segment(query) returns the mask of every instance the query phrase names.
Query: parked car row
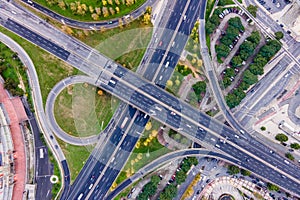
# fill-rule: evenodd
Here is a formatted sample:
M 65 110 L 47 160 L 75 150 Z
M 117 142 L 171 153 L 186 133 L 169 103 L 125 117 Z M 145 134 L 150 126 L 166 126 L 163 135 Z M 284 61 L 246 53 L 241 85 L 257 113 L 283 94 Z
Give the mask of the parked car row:
M 219 15 L 219 16 L 222 20 L 226 15 L 230 13 L 234 13 L 238 14 L 242 16 L 244 13 L 245 12 L 236 8 L 230 8 L 223 10 L 224 11 L 220 14 Z

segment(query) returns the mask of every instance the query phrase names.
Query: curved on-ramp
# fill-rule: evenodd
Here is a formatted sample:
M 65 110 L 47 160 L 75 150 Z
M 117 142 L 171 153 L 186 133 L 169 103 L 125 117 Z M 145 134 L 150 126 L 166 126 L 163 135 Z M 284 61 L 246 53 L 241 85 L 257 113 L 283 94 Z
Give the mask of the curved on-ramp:
M 78 75 L 79 76 L 74 76 L 68 77 L 62 80 L 53 87 L 49 94 L 47 98 L 46 105 L 45 109 L 47 118 L 50 126 L 52 130 L 56 135 L 58 137 L 65 142 L 66 142 L 73 145 L 88 145 L 96 143 L 98 140 L 98 135 L 86 137 L 78 137 L 72 136 L 68 134 L 60 128 L 56 121 L 54 114 L 54 110 L 55 100 L 62 90 L 71 85 L 79 83 L 87 83 L 93 85 L 95 85 L 96 80 L 90 77 L 86 76 Z
M 217 152 L 207 150 L 203 149 L 184 149 L 186 150 L 182 150 L 169 153 L 163 156 L 158 158 L 142 168 L 135 174 L 121 183 L 115 190 L 108 194 L 106 198 L 104 199 L 109 200 L 115 198 L 119 193 L 136 181 L 141 178 L 148 173 L 155 170 L 156 169 L 160 166 L 175 159 L 188 156 L 196 156 L 209 157 L 216 158 L 224 160 L 229 163 L 233 164 L 237 164 L 239 161 L 230 157 Z
M 61 15 L 39 4 L 32 1 L 25 0 L 21 0 L 22 2 L 35 9 L 47 16 L 59 22 L 75 28 L 87 29 L 94 30 L 99 30 L 103 27 L 104 28 L 114 28 L 119 26 L 119 20 L 122 20 L 122 23 L 125 24 L 129 23 L 129 21 L 125 20 L 121 17 L 103 21 L 87 22 L 71 19 Z M 134 10 L 127 14 L 129 15 L 134 19 L 136 19 L 142 15 L 145 11 L 147 6 L 153 7 L 154 4 L 158 2 L 158 0 L 147 0 L 135 10 Z M 18 6 L 18 3 L 12 2 L 17 6 Z

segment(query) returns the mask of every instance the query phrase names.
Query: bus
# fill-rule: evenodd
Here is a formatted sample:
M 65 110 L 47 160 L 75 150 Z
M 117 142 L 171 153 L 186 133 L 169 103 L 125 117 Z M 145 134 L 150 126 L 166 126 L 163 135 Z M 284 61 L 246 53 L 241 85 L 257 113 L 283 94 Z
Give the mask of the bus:
M 124 128 L 128 120 L 128 117 L 126 117 L 122 123 L 121 126 L 121 128 Z
M 44 152 L 42 148 L 39 149 L 40 153 L 40 158 L 44 158 Z

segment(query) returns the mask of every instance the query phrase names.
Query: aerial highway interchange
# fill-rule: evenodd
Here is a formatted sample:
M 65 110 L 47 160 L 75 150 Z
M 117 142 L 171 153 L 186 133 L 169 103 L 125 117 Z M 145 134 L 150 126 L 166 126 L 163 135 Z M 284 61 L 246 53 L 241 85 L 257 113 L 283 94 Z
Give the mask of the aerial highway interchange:
M 141 134 L 150 116 L 193 140 L 198 143 L 209 148 L 221 157 L 221 153 L 235 164 L 247 169 L 264 178 L 286 189 L 296 195 L 300 195 L 299 190 L 300 186 L 299 182 L 300 176 L 299 167 L 291 163 L 285 161 L 286 159 L 273 152 L 268 147 L 252 138 L 227 109 L 215 76 L 212 69 L 208 52 L 205 42 L 204 17 L 206 1 L 197 1 L 191 0 L 186 2 L 178 1 L 173 5 L 173 11 L 162 31 L 158 33 L 163 46 L 153 46 L 156 50 L 148 57 L 150 64 L 141 67 L 142 72 L 138 75 L 123 67 L 77 40 L 61 32 L 37 17 L 6 2 L 1 2 L 5 12 L 1 12 L 1 25 L 58 57 L 86 74 L 88 77 L 81 77 L 79 82 L 87 82 L 103 89 L 118 97 L 125 103 L 121 103 L 117 111 L 120 113 L 111 123 L 105 131 L 105 137 L 101 138 L 73 185 L 62 195 L 62 199 L 75 199 L 79 196 L 90 199 L 109 199 L 108 191 L 114 181 L 124 165 Z M 197 18 L 200 18 L 199 36 L 200 36 L 201 51 L 213 91 L 218 103 L 227 119 L 234 129 L 201 112 L 163 90 L 173 71 L 178 61 L 180 53 L 183 49 L 193 26 Z M 46 114 L 51 121 L 52 129 L 55 121 L 51 115 L 55 98 L 50 96 L 47 102 L 51 106 L 46 106 Z M 80 142 L 85 143 L 91 142 L 90 138 L 85 138 Z M 69 77 L 70 82 L 78 77 Z M 18 14 L 11 14 L 12 9 Z M 129 122 L 123 125 L 125 119 Z M 26 20 L 21 16 L 28 16 Z M 176 48 L 172 48 L 173 41 Z M 239 135 L 238 139 L 235 135 Z

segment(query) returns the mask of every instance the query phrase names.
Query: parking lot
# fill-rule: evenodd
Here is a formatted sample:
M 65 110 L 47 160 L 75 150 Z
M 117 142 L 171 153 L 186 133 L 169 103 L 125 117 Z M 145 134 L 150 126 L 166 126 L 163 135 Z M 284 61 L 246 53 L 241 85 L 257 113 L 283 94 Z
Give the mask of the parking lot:
M 263 6 L 266 10 L 272 14 L 280 11 L 288 4 L 289 4 L 289 1 L 285 0 L 257 0 L 257 2 Z

